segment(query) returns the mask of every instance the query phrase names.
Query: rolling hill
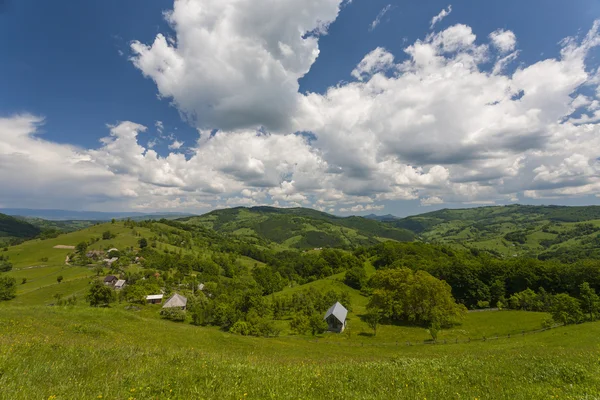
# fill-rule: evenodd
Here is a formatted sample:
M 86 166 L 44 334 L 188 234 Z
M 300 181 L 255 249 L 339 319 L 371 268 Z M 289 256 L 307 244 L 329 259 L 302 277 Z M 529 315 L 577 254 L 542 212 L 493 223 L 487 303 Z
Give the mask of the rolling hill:
M 202 226 L 208 229 L 213 229 L 218 232 L 236 235 L 250 240 L 272 242 L 284 247 L 304 249 L 320 247 L 335 247 L 346 248 L 376 244 L 385 240 L 408 241 L 414 240 L 414 234 L 406 229 L 390 226 L 377 221 L 359 217 L 353 217 L 341 218 L 319 211 L 303 208 L 291 208 L 287 209 L 268 207 L 257 207 L 249 208 L 240 207 L 229 209 L 217 210 L 201 216 L 184 218 L 179 220 L 191 225 Z
M 35 226 L 27 222 L 4 214 L 0 214 L 0 243 L 4 243 L 12 239 L 23 239 L 32 238 L 39 234 L 41 230 Z
M 412 231 L 424 242 L 450 244 L 462 247 L 488 250 L 500 256 L 518 256 L 525 255 L 543 258 L 560 258 L 564 260 L 587 257 L 598 258 L 600 254 L 597 250 L 600 244 L 600 206 L 575 207 L 559 206 L 542 206 L 511 205 L 463 209 L 446 209 L 386 222 L 389 226 Z

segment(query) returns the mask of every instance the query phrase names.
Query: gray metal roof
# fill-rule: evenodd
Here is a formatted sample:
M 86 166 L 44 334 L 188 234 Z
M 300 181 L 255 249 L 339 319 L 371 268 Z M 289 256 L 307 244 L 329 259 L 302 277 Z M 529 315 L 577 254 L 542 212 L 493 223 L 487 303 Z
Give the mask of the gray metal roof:
M 164 308 L 185 307 L 187 303 L 187 298 L 176 293 L 163 305 L 163 309 Z
M 329 308 L 325 315 L 324 319 L 326 319 L 331 315 L 332 315 L 342 323 L 344 323 L 346 319 L 348 311 L 345 307 L 338 302 L 337 301 L 334 305 Z
M 158 300 L 163 298 L 163 294 L 159 294 L 157 295 L 150 295 L 146 296 L 146 300 Z

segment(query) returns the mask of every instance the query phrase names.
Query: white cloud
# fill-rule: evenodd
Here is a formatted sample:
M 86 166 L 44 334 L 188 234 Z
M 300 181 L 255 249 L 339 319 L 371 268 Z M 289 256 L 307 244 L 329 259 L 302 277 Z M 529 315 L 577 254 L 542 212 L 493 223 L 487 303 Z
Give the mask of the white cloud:
M 388 4 L 379 12 L 375 19 L 371 24 L 370 29 L 370 31 L 373 31 L 381 22 L 384 16 L 393 8 L 391 4 Z
M 420 201 L 421 206 L 429 206 L 434 205 L 443 204 L 444 202 L 442 198 L 435 196 L 431 196 L 433 197 L 422 198 Z
M 167 147 L 172 150 L 177 150 L 181 148 L 183 145 L 185 143 L 177 140 L 175 140 Z
M 452 7 L 450 4 L 447 9 L 443 9 L 440 13 L 433 17 L 430 23 L 430 29 L 434 29 L 433 28 L 437 23 L 441 21 L 452 12 Z
M 264 126 L 278 131 L 287 127 L 288 117 L 296 112 L 298 97 L 298 80 L 307 73 L 319 54 L 317 35 L 326 32 L 329 24 L 337 18 L 342 0 L 290 0 L 273 2 L 269 0 L 175 0 L 173 10 L 165 14 L 177 37 L 169 39 L 163 34 L 158 34 L 150 46 L 135 40 L 131 45 L 134 65 L 155 82 L 161 96 L 172 100 L 178 109 L 200 128 L 219 128 L 227 130 Z
M 507 53 L 513 51 L 516 45 L 516 36 L 512 31 L 500 29 L 493 32 L 489 35 L 493 45 L 502 53 Z
M 61 200 L 66 192 L 73 204 L 109 208 L 213 207 L 238 204 L 302 205 L 351 212 L 374 210 L 385 201 L 420 200 L 423 205 L 438 203 L 483 203 L 514 200 L 517 194 L 542 197 L 597 195 L 600 191 L 598 100 L 579 94 L 584 84 L 591 94 L 598 90 L 599 74 L 585 65 L 591 48 L 599 45 L 598 22 L 583 39 L 567 38 L 558 57 L 520 66 L 508 74 L 505 67 L 517 54 L 492 51 L 493 39 L 479 41 L 469 26 L 458 24 L 430 34 L 405 47 L 405 61 L 397 62 L 392 54 L 380 47 L 369 53 L 353 71 L 356 80 L 339 84 L 323 93 L 298 94 L 298 79 L 309 69 L 318 53 L 317 37 L 303 34 L 314 29 L 323 31 L 339 12 L 340 0 L 291 0 L 265 6 L 264 0 L 178 0 L 168 18 L 177 35 L 173 42 L 159 35 L 151 48 L 134 42 L 135 64 L 157 83 L 161 96 L 171 97 L 177 110 L 195 120 L 201 132 L 196 142 L 187 140 L 185 155 L 175 151 L 163 156 L 154 150 L 145 126 L 126 121 L 108 127 L 108 134 L 95 149 L 84 149 L 48 142 L 37 135 L 38 117 L 20 116 L 0 119 L 0 175 L 2 204 L 22 204 L 22 200 L 66 207 Z M 311 132 L 311 140 L 292 132 Z
M 358 65 L 351 73 L 352 76 L 361 81 L 366 78 L 368 78 L 375 73 L 382 72 L 394 66 L 394 56 L 383 48 L 378 47 L 364 57 Z
M 379 211 L 385 209 L 384 205 L 363 205 L 359 204 L 352 207 L 344 208 L 340 208 L 339 211 L 343 213 L 354 212 L 376 211 Z

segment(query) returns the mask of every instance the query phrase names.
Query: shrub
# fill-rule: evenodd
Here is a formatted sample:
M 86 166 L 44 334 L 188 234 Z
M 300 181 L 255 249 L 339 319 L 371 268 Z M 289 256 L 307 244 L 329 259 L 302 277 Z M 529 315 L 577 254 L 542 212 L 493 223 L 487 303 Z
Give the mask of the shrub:
M 250 328 L 246 322 L 244 321 L 237 321 L 230 329 L 231 334 L 232 333 L 237 334 L 244 336 L 248 336 L 250 333 Z
M 484 309 L 486 309 L 490 307 L 490 305 L 489 301 L 483 301 L 481 300 L 477 302 L 477 308 Z
M 16 280 L 12 277 L 8 277 L 0 276 L 0 301 L 5 300 L 10 300 L 16 296 Z
M 186 317 L 186 311 L 176 308 L 164 308 L 160 310 L 160 315 L 162 318 L 177 322 L 181 322 L 185 321 Z
M 360 266 L 361 267 L 355 267 L 349 270 L 345 274 L 344 283 L 349 286 L 356 289 L 360 290 L 362 288 L 367 276 L 364 267 Z

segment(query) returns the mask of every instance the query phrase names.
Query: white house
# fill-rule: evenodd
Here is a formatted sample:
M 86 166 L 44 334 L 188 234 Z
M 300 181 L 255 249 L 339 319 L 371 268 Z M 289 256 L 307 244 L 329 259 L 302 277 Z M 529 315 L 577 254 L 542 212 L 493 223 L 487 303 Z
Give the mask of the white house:
M 348 311 L 345 307 L 338 302 L 337 301 L 334 305 L 329 308 L 324 317 L 324 319 L 328 324 L 328 330 L 333 332 L 337 332 L 339 333 L 343 332 L 346 326 L 346 319 Z

